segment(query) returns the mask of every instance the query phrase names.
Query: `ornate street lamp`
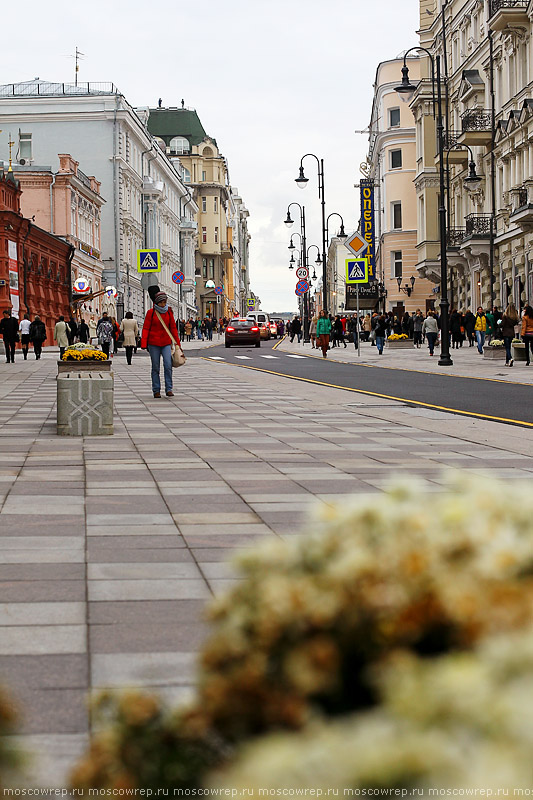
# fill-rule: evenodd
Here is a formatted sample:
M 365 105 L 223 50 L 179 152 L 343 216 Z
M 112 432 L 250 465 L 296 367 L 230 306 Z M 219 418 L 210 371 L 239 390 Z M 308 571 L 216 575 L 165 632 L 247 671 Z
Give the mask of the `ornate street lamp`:
M 301 230 L 300 234 L 292 234 L 289 246 L 291 253 L 291 259 L 289 263 L 289 269 L 293 269 L 295 261 L 292 251 L 294 246 L 291 249 L 292 241 L 292 236 L 299 235 L 301 243 L 301 257 L 303 262 L 303 266 L 307 267 L 306 254 L 306 238 L 305 215 L 305 207 L 295 202 L 289 204 L 287 211 L 287 216 L 284 223 L 289 229 L 294 223 L 290 215 L 290 210 L 292 206 L 296 206 L 300 212 L 300 218 Z M 309 302 L 308 293 L 305 293 L 302 297 L 304 337 L 304 343 L 310 342 L 309 329 Z
M 318 170 L 318 187 L 319 197 L 321 204 L 322 226 L 322 252 L 323 274 L 323 284 L 322 288 L 323 296 L 323 309 L 327 311 L 327 276 L 326 272 L 327 268 L 326 249 L 326 226 L 325 203 L 324 178 L 324 163 L 323 159 L 319 159 L 315 154 L 309 153 L 304 155 L 301 159 L 299 170 L 299 176 L 295 180 L 299 188 L 305 188 L 309 182 L 304 173 L 303 162 L 305 158 L 310 157 L 316 159 Z
M 415 276 L 410 276 L 410 287 L 407 283 L 403 286 L 401 285 L 402 281 L 402 277 L 397 277 L 397 282 L 399 291 L 405 292 L 409 298 L 414 288 L 415 280 L 416 280 Z
M 429 58 L 431 65 L 431 76 L 434 111 L 434 116 L 436 109 L 437 134 L 439 161 L 439 186 L 440 190 L 438 211 L 439 217 L 441 274 L 441 290 L 440 313 L 441 337 L 441 353 L 438 364 L 442 366 L 448 366 L 453 365 L 449 348 L 449 317 L 447 251 L 447 237 L 445 199 L 444 146 L 444 130 L 442 112 L 442 105 L 440 59 L 439 54 L 434 58 L 430 51 L 422 47 L 413 47 L 406 51 L 403 62 L 401 84 L 394 88 L 404 102 L 409 102 L 412 98 L 417 87 L 412 84 L 409 79 L 409 70 L 406 63 L 406 58 L 411 51 L 424 51 Z

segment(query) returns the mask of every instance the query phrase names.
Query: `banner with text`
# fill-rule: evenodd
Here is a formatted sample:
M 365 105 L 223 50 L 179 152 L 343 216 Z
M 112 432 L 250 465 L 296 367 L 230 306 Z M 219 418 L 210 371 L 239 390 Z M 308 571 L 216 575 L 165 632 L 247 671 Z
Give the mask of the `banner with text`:
M 12 305 L 12 315 L 17 318 L 19 317 L 20 300 L 19 295 L 19 273 L 18 266 L 17 243 L 12 241 L 8 241 L 8 262 L 9 276 L 10 298 Z
M 369 265 L 369 281 L 376 281 L 375 256 L 375 229 L 374 206 L 374 184 L 373 180 L 363 178 L 360 182 L 361 210 L 361 231 L 365 240 L 369 245 L 365 255 L 368 259 Z

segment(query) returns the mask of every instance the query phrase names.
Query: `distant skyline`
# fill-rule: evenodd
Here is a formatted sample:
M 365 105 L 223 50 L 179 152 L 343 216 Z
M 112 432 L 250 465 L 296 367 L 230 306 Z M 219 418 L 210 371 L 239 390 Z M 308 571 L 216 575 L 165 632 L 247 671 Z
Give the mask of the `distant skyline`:
M 1 84 L 34 79 L 74 83 L 74 55 L 76 46 L 82 54 L 78 76 L 80 81 L 112 81 L 132 105 L 156 107 L 161 96 L 163 107 L 185 105 L 196 109 L 206 132 L 215 138 L 229 164 L 230 178 L 249 210 L 251 288 L 261 299 L 264 310 L 296 309 L 294 273 L 288 270 L 290 233 L 298 229 L 297 221 L 290 232 L 283 223 L 288 203 L 295 201 L 306 205 L 308 243 L 320 245 L 321 236 L 316 164 L 311 158 L 304 162 L 309 185 L 302 191 L 295 184 L 301 157 L 309 151 L 324 159 L 327 212 L 342 213 L 347 231 L 354 229 L 359 219 L 358 196 L 353 184 L 359 181 L 359 165 L 366 157 L 368 137 L 353 133 L 369 126 L 376 66 L 417 44 L 418 2 L 400 4 L 387 0 L 372 4 L 333 0 L 326 4 L 313 0 L 257 0 L 253 5 L 243 0 L 176 5 L 165 0 L 149 7 L 137 1 L 111 3 L 95 0 L 88 7 L 51 1 L 47 4 L 26 0 L 20 36 L 5 36 L 0 56 Z M 331 234 L 338 229 L 334 218 Z

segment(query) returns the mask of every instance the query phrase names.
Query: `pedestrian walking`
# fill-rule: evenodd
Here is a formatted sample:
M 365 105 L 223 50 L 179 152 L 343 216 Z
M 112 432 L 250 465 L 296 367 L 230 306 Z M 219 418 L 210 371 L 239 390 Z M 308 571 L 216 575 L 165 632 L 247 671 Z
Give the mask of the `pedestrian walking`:
M 484 347 L 487 324 L 486 317 L 483 309 L 480 305 L 477 310 L 474 327 L 478 350 L 479 354 L 483 354 L 483 347 Z
M 378 316 L 374 324 L 375 341 L 378 351 L 379 355 L 382 355 L 383 353 L 384 344 L 388 325 L 387 318 L 384 314 Z
M 485 312 L 486 326 L 486 332 L 487 342 L 490 343 L 495 333 L 496 327 L 495 319 L 492 311 Z
M 295 317 L 291 324 L 291 339 L 290 337 L 291 344 L 294 340 L 294 337 L 297 336 L 298 345 L 301 341 L 301 336 L 302 330 L 301 321 L 299 317 Z
M 30 341 L 30 332 L 31 324 L 29 314 L 25 313 L 23 319 L 19 323 L 19 331 L 22 349 L 24 360 L 27 360 L 28 353 Z
M 75 343 L 75 340 L 78 334 L 78 326 L 75 320 L 71 313 L 69 320 L 66 324 L 67 326 L 67 330 L 68 344 L 69 346 Z
M 97 336 L 97 323 L 92 315 L 89 321 L 88 325 L 89 329 L 89 342 L 92 344 L 96 344 Z
M 415 348 L 420 348 L 422 344 L 422 333 L 423 329 L 424 319 L 421 309 L 417 309 L 415 314 L 413 318 L 413 340 Z
M 355 349 L 358 349 L 358 338 L 359 334 L 358 325 L 358 320 L 357 315 L 351 315 L 347 322 L 347 326 L 348 332 L 352 334 L 354 343 Z
M 341 318 L 338 314 L 334 319 L 333 326 L 333 347 L 340 346 L 341 341 L 346 349 L 346 343 L 344 339 L 344 330 Z
M 3 338 L 5 349 L 6 359 L 6 363 L 14 363 L 15 359 L 15 352 L 16 344 L 19 340 L 19 322 L 17 318 L 12 315 L 10 310 L 4 310 L 2 320 L 0 320 L 0 332 Z
M 60 352 L 60 359 L 62 359 L 64 353 L 69 344 L 68 335 L 68 327 L 63 315 L 61 315 L 58 320 L 55 326 L 54 331 L 54 340 L 55 340 Z
M 168 306 L 168 297 L 166 293 L 161 291 L 158 286 L 152 286 L 147 290 L 153 302 L 153 308 L 148 310 L 144 321 L 142 334 L 141 347 L 148 350 L 150 355 L 152 368 L 151 373 L 153 397 L 161 398 L 160 363 L 163 358 L 165 388 L 166 396 L 173 397 L 172 350 L 172 338 L 177 346 L 181 345 L 172 309 Z
M 525 344 L 526 366 L 530 366 L 530 350 L 533 355 L 533 308 L 527 304 L 524 309 L 521 328 L 521 335 Z
M 504 343 L 506 352 L 506 360 L 505 365 L 509 367 L 513 367 L 513 362 L 511 346 L 512 341 L 515 335 L 515 327 L 519 324 L 520 320 L 517 310 L 514 304 L 510 302 L 498 323 Z
M 137 322 L 133 317 L 133 312 L 128 311 L 121 323 L 120 330 L 123 336 L 123 340 L 125 349 L 127 364 L 131 366 L 133 352 L 136 347 L 138 332 L 138 327 Z
M 109 359 L 111 345 L 113 341 L 113 324 L 111 319 L 106 312 L 103 312 L 102 317 L 98 322 L 96 331 L 99 344 L 106 355 Z
M 363 324 L 364 336 L 363 340 L 368 343 L 372 329 L 371 320 L 370 314 L 367 313 L 364 318 Z
M 476 318 L 472 311 L 468 310 L 464 316 L 464 322 L 465 332 L 469 342 L 470 347 L 474 346 L 475 332 L 475 324 Z
M 316 344 L 317 336 L 316 332 L 317 328 L 318 317 L 315 315 L 311 320 L 309 332 L 311 341 L 312 349 L 315 349 L 317 345 Z M 282 331 L 279 336 L 283 335 Z
M 86 321 L 82 319 L 78 327 L 78 336 L 81 343 L 87 344 L 89 340 L 90 335 L 90 331 Z
M 317 344 L 322 351 L 323 358 L 326 358 L 329 347 L 330 336 L 332 328 L 331 322 L 326 314 L 325 310 L 321 310 L 319 316 L 317 323 Z
M 433 311 L 429 310 L 427 314 L 425 321 L 424 321 L 422 330 L 428 342 L 429 352 L 430 356 L 434 356 L 434 349 L 438 336 L 439 329 L 437 320 Z
M 450 315 L 449 328 L 452 340 L 452 349 L 458 349 L 462 344 L 462 328 L 463 320 L 461 314 L 455 309 L 453 309 Z
M 185 331 L 186 341 L 189 342 L 191 341 L 192 329 L 193 329 L 192 320 L 189 319 L 185 324 Z
M 118 324 L 116 318 L 112 317 L 111 321 L 113 328 L 112 338 L 113 344 L 113 354 L 117 354 L 118 350 L 120 334 L 120 329 Z
M 40 318 L 39 315 L 35 315 L 34 319 L 30 326 L 30 341 L 32 342 L 35 356 L 38 361 L 41 357 L 43 344 L 47 337 L 45 325 Z

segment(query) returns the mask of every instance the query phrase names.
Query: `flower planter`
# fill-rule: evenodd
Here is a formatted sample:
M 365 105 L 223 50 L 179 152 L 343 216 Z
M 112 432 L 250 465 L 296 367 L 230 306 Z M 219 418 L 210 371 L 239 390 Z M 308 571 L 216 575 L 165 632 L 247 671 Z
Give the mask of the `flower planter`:
M 387 339 L 386 345 L 391 349 L 413 349 L 414 345 L 412 340 L 406 340 L 388 341 Z
M 69 360 L 65 361 L 61 360 L 57 360 L 58 370 L 58 374 L 62 374 L 70 372 L 91 372 L 110 373 L 112 364 L 111 358 L 107 360 L 87 359 L 81 360 Z
M 525 343 L 520 343 L 518 344 L 512 344 L 512 348 L 513 360 L 518 361 L 526 361 Z
M 484 349 L 483 355 L 484 359 L 500 360 L 505 358 L 505 346 L 498 346 L 492 347 L 487 345 Z

